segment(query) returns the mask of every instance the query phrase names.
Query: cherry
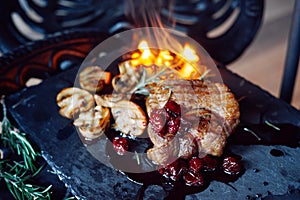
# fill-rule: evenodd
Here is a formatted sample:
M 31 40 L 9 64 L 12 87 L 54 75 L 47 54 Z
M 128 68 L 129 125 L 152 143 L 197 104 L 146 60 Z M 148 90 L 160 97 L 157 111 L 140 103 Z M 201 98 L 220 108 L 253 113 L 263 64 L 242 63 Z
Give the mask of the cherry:
M 189 186 L 203 186 L 204 184 L 204 179 L 202 175 L 203 174 L 198 173 L 194 173 L 190 171 L 186 173 L 185 173 L 183 177 L 184 180 L 186 185 Z
M 180 169 L 179 162 L 177 160 L 172 163 L 165 166 L 163 166 L 159 167 L 158 172 L 162 175 L 167 178 L 171 178 L 173 180 L 178 180 L 179 176 L 178 177 Z
M 218 163 L 217 159 L 209 155 L 208 155 L 204 157 L 203 160 L 204 166 L 204 170 L 209 171 L 215 171 L 217 169 Z
M 189 164 L 189 170 L 190 170 L 195 173 L 197 173 L 201 171 L 204 167 L 204 163 L 203 160 L 197 157 L 194 157 L 190 159 Z
M 181 159 L 179 159 L 180 168 L 182 169 L 180 169 L 181 171 L 179 172 L 184 173 L 188 171 L 188 165 L 186 161 L 187 160 Z
M 150 114 L 149 122 L 151 123 L 152 127 L 152 129 L 154 132 L 164 134 L 165 132 L 166 115 L 166 111 L 163 109 L 154 109 Z
M 120 155 L 125 155 L 128 150 L 129 146 L 128 145 L 128 141 L 124 138 L 115 137 L 113 140 L 113 147 L 117 154 Z
M 165 104 L 164 108 L 165 108 L 167 112 L 172 114 L 176 117 L 180 116 L 181 112 L 181 110 L 180 105 L 175 102 L 175 101 L 170 100 Z
M 161 175 L 166 176 L 167 172 L 166 173 L 166 168 L 163 166 L 159 166 L 158 169 L 158 171 Z
M 175 135 L 179 129 L 180 125 L 180 119 L 179 117 L 175 118 L 176 117 L 170 117 L 169 121 L 167 123 L 167 132 L 172 134 Z
M 224 172 L 231 175 L 236 175 L 240 173 L 242 168 L 240 163 L 239 160 L 233 157 L 230 156 L 223 159 L 222 167 Z
M 158 172 L 162 175 L 167 178 L 169 178 L 175 181 L 179 180 L 183 173 L 187 172 L 187 164 L 182 159 L 178 159 L 174 161 L 175 162 L 169 164 L 165 166 L 162 166 L 158 168 Z

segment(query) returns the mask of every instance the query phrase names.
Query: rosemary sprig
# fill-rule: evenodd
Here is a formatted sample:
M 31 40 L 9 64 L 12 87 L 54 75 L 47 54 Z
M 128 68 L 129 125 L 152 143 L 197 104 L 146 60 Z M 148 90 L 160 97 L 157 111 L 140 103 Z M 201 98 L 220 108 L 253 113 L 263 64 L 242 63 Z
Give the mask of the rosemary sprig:
M 28 199 L 50 199 L 50 192 L 51 186 L 46 187 L 48 188 L 43 188 L 39 186 L 33 185 L 28 183 L 32 177 L 36 176 L 41 170 L 43 166 L 42 166 L 33 174 L 29 173 L 29 172 L 25 165 L 23 165 L 17 162 L 14 162 L 13 166 L 7 163 L 6 164 L 7 171 L 2 170 L 0 171 L 0 175 L 4 180 L 8 188 L 15 199 L 21 199 L 19 200 Z
M 152 66 L 156 68 L 153 71 L 153 72 L 148 73 L 147 69 L 144 68 L 142 72 L 141 78 L 139 82 L 130 92 L 131 93 L 137 93 L 141 94 L 148 95 L 148 90 L 144 87 L 147 85 L 154 82 L 158 82 L 163 80 L 167 78 L 169 76 L 174 78 L 177 77 L 181 77 L 180 73 L 174 68 L 165 66 Z M 205 70 L 198 79 L 200 80 L 204 80 L 209 75 L 210 71 L 209 69 L 205 69 Z
M 148 74 L 148 71 L 145 69 L 143 69 L 142 75 L 140 80 L 138 84 L 130 91 L 130 93 L 134 93 L 135 92 L 139 93 L 138 90 L 142 89 L 148 84 L 152 82 L 155 82 L 156 79 L 163 75 L 165 75 L 168 68 L 164 66 L 160 67 L 155 67 L 157 68 L 156 73 L 154 73 Z
M 2 129 L 0 133 L 0 145 L 1 147 L 9 150 L 17 155 L 17 160 L 13 160 L 12 158 L 0 159 L 0 181 L 4 181 L 12 195 L 15 199 L 20 200 L 50 199 L 50 190 L 52 186 L 44 187 L 39 186 L 31 184 L 33 178 L 42 170 L 43 166 L 37 167 L 37 160 L 40 155 L 33 147 L 27 139 L 25 133 L 21 132 L 12 125 L 7 117 L 7 110 L 2 97 L 1 102 L 3 108 L 3 112 Z
M 8 148 L 13 152 L 22 157 L 25 165 L 29 170 L 33 172 L 37 170 L 35 165 L 34 164 L 34 163 L 39 155 L 38 154 L 34 149 L 27 139 L 25 133 L 21 132 L 14 127 L 10 122 L 7 117 L 6 108 L 5 104 L 3 102 L 3 98 L 1 101 L 3 107 L 3 111 L 2 130 L 0 137 L 1 139 L 1 142 L 5 148 Z

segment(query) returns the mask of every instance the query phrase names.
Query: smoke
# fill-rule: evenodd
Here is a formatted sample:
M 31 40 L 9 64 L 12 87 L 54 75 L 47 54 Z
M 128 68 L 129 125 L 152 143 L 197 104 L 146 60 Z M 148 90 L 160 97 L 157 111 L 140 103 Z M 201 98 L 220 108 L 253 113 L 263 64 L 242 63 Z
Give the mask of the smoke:
M 125 14 L 127 18 L 133 21 L 134 25 L 139 28 L 144 27 L 157 27 L 163 29 L 174 29 L 176 21 L 174 16 L 173 18 L 173 7 L 174 3 L 173 0 L 168 1 L 164 0 L 154 0 L 156 1 L 148 0 L 128 0 L 125 6 Z M 182 52 L 184 44 L 179 43 L 178 41 L 170 31 L 154 31 L 149 29 L 149 31 L 144 32 L 143 36 L 151 46 L 159 47 L 159 49 L 167 49 L 173 52 Z M 168 9 L 170 12 L 166 20 L 164 17 L 165 23 L 163 23 L 160 13 L 163 9 Z M 171 24 L 171 27 L 166 25 L 167 24 Z M 137 38 L 141 38 L 141 36 L 136 36 Z

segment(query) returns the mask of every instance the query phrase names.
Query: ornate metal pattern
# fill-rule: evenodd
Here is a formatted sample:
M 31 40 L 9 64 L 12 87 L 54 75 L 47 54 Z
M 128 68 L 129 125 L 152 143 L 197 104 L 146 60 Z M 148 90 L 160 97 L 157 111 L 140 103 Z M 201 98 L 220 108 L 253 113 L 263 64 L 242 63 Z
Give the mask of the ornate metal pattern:
M 44 78 L 72 66 L 74 60 L 83 58 L 95 44 L 112 34 L 139 26 L 146 26 L 142 20 L 138 25 L 137 20 L 143 18 L 143 14 L 151 9 L 155 10 L 165 27 L 171 27 L 187 33 L 202 45 L 219 64 L 227 64 L 240 56 L 255 36 L 261 22 L 264 4 L 263 0 L 175 0 L 171 1 L 165 0 L 152 1 L 148 0 L 89 0 L 85 1 L 79 0 L 58 0 L 54 1 L 42 0 L 12 0 L 4 2 L 0 8 L 0 24 L 1 28 L 0 37 L 0 51 L 6 52 L 5 56 L 0 59 L 0 88 L 1 94 L 7 94 L 22 88 L 30 77 Z M 135 19 L 125 12 L 130 2 L 135 10 Z M 140 3 L 151 3 L 151 7 L 145 7 L 141 10 Z M 23 28 L 28 29 L 24 32 L 18 27 L 18 23 L 23 23 Z M 6 53 L 12 49 L 27 44 L 10 53 Z M 68 33 L 60 34 L 67 29 Z M 85 32 L 79 35 L 78 30 Z M 38 39 L 38 42 L 27 43 Z M 169 2 L 173 2 L 171 8 Z
M 23 46 L 15 50 L 14 52 L 7 54 L 0 58 L 0 95 L 12 93 L 20 89 L 25 87 L 26 81 L 33 77 L 42 79 L 46 78 L 63 70 L 68 69 L 76 65 L 80 64 L 85 57 L 95 45 L 107 38 L 107 36 L 100 32 L 92 31 L 86 32 L 72 32 L 62 33 L 53 37 L 49 37 L 43 40 Z
M 57 0 L 53 1 L 43 0 L 12 0 L 1 5 L 0 10 L 1 13 L 0 22 L 2 29 L 0 33 L 0 51 L 6 52 L 13 48 L 32 40 L 44 38 L 46 35 L 64 30 L 78 30 L 94 28 L 105 33 L 110 34 L 133 28 L 137 26 L 136 22 L 143 18 L 146 12 L 157 11 L 164 26 L 173 27 L 186 33 L 202 44 L 205 48 L 217 62 L 224 64 L 231 62 L 239 56 L 251 42 L 256 33 L 261 22 L 264 4 L 262 0 L 161 0 L 154 1 L 148 0 L 89 0 L 85 1 L 79 0 Z M 128 7 L 131 4 L 135 14 L 135 19 L 133 19 L 125 12 Z M 140 23 L 139 26 L 153 25 Z M 142 4 L 148 6 L 143 8 Z
M 174 7 L 175 12 L 178 13 L 181 18 L 186 20 L 177 20 L 176 28 L 181 29 L 185 28 L 186 32 L 203 46 L 215 60 L 223 64 L 228 64 L 240 56 L 253 39 L 258 29 L 262 19 L 264 3 L 263 0 L 216 0 L 212 1 L 198 0 L 190 0 L 185 4 L 189 6 L 181 6 L 182 4 Z

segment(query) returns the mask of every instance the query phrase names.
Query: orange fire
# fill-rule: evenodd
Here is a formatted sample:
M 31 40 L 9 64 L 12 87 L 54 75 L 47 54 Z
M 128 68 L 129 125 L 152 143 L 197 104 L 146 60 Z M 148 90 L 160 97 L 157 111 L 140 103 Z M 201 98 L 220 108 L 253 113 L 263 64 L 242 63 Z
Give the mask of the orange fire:
M 155 65 L 158 67 L 171 67 L 176 69 L 183 78 L 198 78 L 202 75 L 198 71 L 194 66 L 198 63 L 200 59 L 194 49 L 187 44 L 183 46 L 183 51 L 178 55 L 173 55 L 170 51 L 166 50 L 161 50 L 155 51 L 150 49 L 148 44 L 146 40 L 139 41 L 138 48 L 139 52 L 136 52 L 131 55 L 131 65 L 135 67 L 140 65 L 149 66 Z

